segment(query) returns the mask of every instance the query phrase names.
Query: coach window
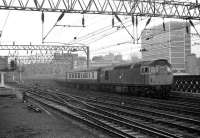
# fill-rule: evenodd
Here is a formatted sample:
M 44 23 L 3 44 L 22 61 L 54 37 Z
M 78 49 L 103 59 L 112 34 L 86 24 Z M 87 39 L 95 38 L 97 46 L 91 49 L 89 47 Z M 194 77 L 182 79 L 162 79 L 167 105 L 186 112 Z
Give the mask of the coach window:
M 156 71 L 155 67 L 151 67 L 151 69 L 150 67 L 151 73 L 155 73 Z
M 144 68 L 143 66 L 140 70 L 141 73 L 144 73 Z
M 80 78 L 80 73 L 78 73 L 78 78 Z
M 149 68 L 147 67 L 145 67 L 144 72 L 147 73 L 149 72 Z
M 92 78 L 94 78 L 94 72 L 92 72 Z
M 109 80 L 109 72 L 107 71 L 105 71 L 105 80 Z

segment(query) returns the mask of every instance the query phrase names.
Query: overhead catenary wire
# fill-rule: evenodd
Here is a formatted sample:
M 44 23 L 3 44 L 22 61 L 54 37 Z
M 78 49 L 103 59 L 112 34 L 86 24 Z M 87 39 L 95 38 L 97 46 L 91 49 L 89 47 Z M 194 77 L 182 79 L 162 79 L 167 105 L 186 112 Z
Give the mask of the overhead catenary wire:
M 86 25 L 90 26 L 97 25 L 95 24 L 96 22 L 97 17 L 99 20 L 99 17 L 97 16 L 93 18 L 91 19 L 93 19 L 91 23 L 90 23 Z M 79 30 L 81 31 L 77 31 L 79 32 L 75 35 L 74 39 L 75 37 L 76 39 L 80 37 L 79 36 L 83 31 L 85 28 L 84 27 Z M 108 17 L 103 17 L 106 18 Z M 73 40 L 72 39 L 72 41 L 73 41 Z
M 192 20 L 189 19 L 189 22 L 192 26 L 200 38 L 200 35 L 192 21 Z
M 119 46 L 124 45 L 128 43 L 132 44 L 132 41 L 122 41 L 124 42 L 120 42 L 115 44 L 107 45 L 103 47 L 93 50 L 93 51 L 98 52 L 96 51 L 101 51 L 107 49 L 117 46 Z M 136 45 L 138 44 L 133 44 Z M 129 46 L 128 44 L 127 46 Z
M 95 39 L 88 43 L 89 44 L 96 42 L 108 36 L 109 36 L 114 33 L 119 32 L 119 30 L 113 30 L 113 31 L 106 34 L 104 34 L 100 37 Z M 128 27 L 132 25 L 133 24 L 130 24 L 125 27 Z M 121 28 L 120 30 L 122 30 Z
M 57 23 L 64 17 L 65 13 L 65 11 L 63 11 L 60 15 L 55 23 L 47 33 L 43 38 L 43 42 L 44 41 L 54 28 L 55 26 L 56 28 Z
M 11 10 L 8 11 L 8 12 L 5 20 L 2 28 L 0 34 L 0 39 L 1 39 L 6 25 L 8 21 L 9 15 L 10 17 Z M 14 0 L 11 2 L 11 6 L 13 4 L 15 0 Z
M 115 29 L 109 26 L 111 25 L 107 26 L 106 26 L 92 32 L 78 38 L 78 39 L 70 41 L 69 43 L 73 43 L 78 41 L 79 42 L 85 41 L 89 39 L 93 38 L 102 34 L 102 33 L 106 33 L 105 32 L 110 30 L 114 30 Z M 127 22 L 129 22 L 128 20 Z
M 114 33 L 119 32 L 117 31 L 124 29 L 122 28 L 118 29 L 120 30 L 115 30 L 112 28 L 109 27 L 111 26 L 106 26 L 109 28 L 105 30 L 102 29 L 102 28 L 98 30 L 102 31 L 103 34 L 100 36 L 99 37 L 100 33 L 96 31 L 98 37 L 94 37 L 97 35 L 95 35 L 95 31 L 90 34 L 90 33 L 85 36 L 89 38 L 86 38 L 90 40 L 88 42 L 86 39 L 82 40 L 80 40 L 77 42 L 83 43 L 87 45 L 91 44 L 92 43 L 96 42 Z M 129 21 L 127 21 L 123 23 L 128 23 L 131 21 L 127 20 Z M 130 24 L 128 25 L 125 26 L 128 27 L 132 25 Z M 106 31 L 107 31 L 110 31 L 110 32 L 109 32 L 105 34 Z M 143 20 L 145 20 L 141 18 L 141 22 Z M 106 28 L 105 26 L 104 28 Z M 110 30 L 112 30 L 111 32 Z
M 113 31 L 106 34 L 104 34 L 99 38 L 95 39 L 91 39 L 93 40 L 88 44 L 94 43 L 92 42 L 96 42 L 114 33 L 119 32 L 117 31 L 124 29 L 122 28 L 118 29 L 120 30 L 113 30 Z M 133 24 L 129 23 L 131 24 L 126 25 L 126 27 L 129 27 Z M 141 20 L 143 20 L 142 18 Z
M 131 37 L 135 42 L 135 38 L 134 37 L 129 31 L 126 27 L 118 16 L 117 14 L 114 14 L 116 18 L 121 24 L 123 26 L 127 32 Z
M 151 21 L 151 16 L 147 21 L 145 26 L 143 30 L 146 29 L 146 28 L 149 24 Z M 142 36 L 142 32 L 141 32 L 139 37 L 137 39 L 137 43 L 138 41 L 141 37 Z

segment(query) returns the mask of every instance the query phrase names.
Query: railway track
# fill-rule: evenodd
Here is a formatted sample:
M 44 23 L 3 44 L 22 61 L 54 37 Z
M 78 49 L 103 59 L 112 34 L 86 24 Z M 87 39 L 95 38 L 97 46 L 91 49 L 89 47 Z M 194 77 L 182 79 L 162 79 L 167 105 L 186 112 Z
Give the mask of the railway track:
M 163 131 L 167 131 L 173 133 L 177 133 L 179 130 L 179 135 L 181 135 L 186 132 L 188 132 L 188 134 L 184 134 L 187 135 L 189 138 L 190 134 L 189 133 L 195 133 L 198 135 L 200 135 L 200 121 L 185 117 L 178 116 L 166 113 L 161 111 L 155 110 L 151 110 L 144 108 L 136 108 L 128 106 L 123 105 L 123 106 L 109 102 L 102 102 L 92 99 L 85 98 L 76 96 L 77 98 L 85 101 L 91 105 L 97 107 L 103 111 L 111 112 L 117 114 L 117 115 L 123 117 L 121 118 L 126 118 L 130 121 L 131 120 L 145 124 L 147 124 L 155 128 L 160 129 L 161 129 L 162 127 Z M 175 131 L 172 130 L 176 127 Z M 160 124 L 159 126 L 156 124 Z
M 160 129 L 170 134 L 174 134 L 175 137 L 196 137 L 200 136 L 199 132 L 200 132 L 199 128 L 200 124 L 198 119 L 192 119 L 191 116 L 186 116 L 195 111 L 198 111 L 192 116 L 199 114 L 199 108 L 195 105 L 189 108 L 187 106 L 188 103 L 184 101 L 180 102 L 172 101 L 168 101 L 155 99 L 143 98 L 133 98 L 135 102 L 129 102 L 132 100 L 128 98 L 123 99 L 125 101 L 125 105 L 119 105 L 122 99 L 121 99 L 112 95 L 112 97 L 107 96 L 105 97 L 101 95 L 92 97 L 90 94 L 90 97 L 85 95 L 84 98 L 79 96 L 73 97 L 79 101 L 84 101 L 91 106 L 95 107 L 99 107 L 91 110 L 94 112 L 86 112 L 91 108 L 84 106 L 84 111 L 80 111 L 83 107 L 78 110 L 81 114 L 87 113 L 86 117 L 90 115 L 94 117 L 95 115 L 91 113 L 99 111 L 101 116 L 102 115 L 108 114 L 107 116 L 112 117 L 115 115 L 122 118 L 122 119 L 126 118 L 130 122 L 131 119 L 137 123 L 146 124 L 154 128 Z M 49 93 L 55 93 L 55 91 L 58 91 L 58 88 L 52 88 L 44 86 L 39 86 L 48 91 L 52 91 Z M 116 126 L 112 121 L 110 122 L 106 120 L 100 123 L 106 122 L 112 126 Z M 59 92 L 58 94 L 62 95 L 61 97 L 67 101 L 70 101 L 69 98 L 63 97 L 62 93 L 63 92 Z M 96 120 L 102 120 L 98 114 Z M 129 131 L 123 125 L 122 130 Z M 175 113 L 177 108 L 179 114 Z M 110 113 L 114 113 L 114 115 L 108 115 Z M 184 113 L 184 111 L 186 115 L 180 115 Z M 111 101 L 110 103 L 105 101 Z M 119 124 L 119 128 L 121 128 Z
M 154 99 L 146 98 L 131 97 L 131 98 L 124 97 L 124 99 L 120 99 L 120 98 L 116 96 L 114 97 L 98 97 L 98 99 L 105 99 L 114 101 L 118 103 L 121 103 L 119 102 L 123 101 L 127 104 L 132 105 L 138 105 L 147 107 L 155 109 L 169 111 L 180 114 L 188 115 L 197 119 L 200 119 L 199 117 L 200 115 L 200 105 L 194 105 L 187 102 L 171 101 Z
M 122 137 L 135 137 L 133 138 L 139 137 L 143 138 L 148 137 L 171 137 L 178 138 L 183 136 L 181 136 L 173 133 L 169 133 L 142 123 L 141 122 L 131 121 L 129 119 L 118 116 L 116 113 L 112 113 L 101 109 L 98 107 L 93 106 L 95 105 L 90 105 L 87 103 L 75 97 L 65 95 L 64 97 L 54 93 L 48 93 L 48 91 L 40 90 L 41 89 L 34 87 L 32 87 L 26 91 L 29 93 L 29 97 L 49 107 L 53 108 L 57 110 L 66 110 L 66 108 L 71 110 L 76 113 L 75 114 L 71 114 L 70 116 L 74 115 L 80 119 L 78 120 L 84 120 L 84 122 L 88 122 L 91 126 L 91 124 L 106 131 L 115 135 L 115 136 Z

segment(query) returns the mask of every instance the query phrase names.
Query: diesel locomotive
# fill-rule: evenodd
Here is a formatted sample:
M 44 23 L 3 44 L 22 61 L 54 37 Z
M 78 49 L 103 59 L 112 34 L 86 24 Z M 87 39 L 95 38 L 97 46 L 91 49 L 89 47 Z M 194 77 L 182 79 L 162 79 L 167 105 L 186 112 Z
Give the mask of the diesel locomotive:
M 137 63 L 133 63 L 124 65 L 113 66 L 96 68 L 96 69 L 79 70 L 66 72 L 66 82 L 68 86 L 77 88 L 82 89 L 86 89 L 102 91 L 111 92 L 127 93 L 135 95 L 143 96 L 158 97 L 167 97 L 173 82 L 173 77 L 171 64 L 167 60 L 163 59 L 157 59 L 159 60 L 147 61 L 142 61 Z

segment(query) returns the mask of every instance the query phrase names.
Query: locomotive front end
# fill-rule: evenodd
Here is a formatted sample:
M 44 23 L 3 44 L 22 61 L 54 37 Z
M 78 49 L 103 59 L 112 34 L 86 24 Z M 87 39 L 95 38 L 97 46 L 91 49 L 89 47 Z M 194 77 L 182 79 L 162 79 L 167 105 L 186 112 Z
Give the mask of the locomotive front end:
M 161 60 L 157 60 L 153 62 L 150 66 L 149 83 L 149 85 L 153 86 L 158 92 L 163 94 L 164 92 L 164 94 L 168 93 L 171 87 L 171 85 L 173 82 L 173 77 L 172 68 L 168 61 L 163 59 L 159 59 Z

